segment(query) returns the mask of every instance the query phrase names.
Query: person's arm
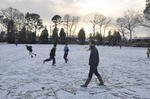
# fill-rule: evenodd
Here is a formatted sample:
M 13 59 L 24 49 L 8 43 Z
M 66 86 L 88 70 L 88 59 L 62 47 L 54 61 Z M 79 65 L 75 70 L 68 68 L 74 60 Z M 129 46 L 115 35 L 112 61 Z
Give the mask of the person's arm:
M 54 49 L 54 56 L 56 56 L 56 49 Z
M 92 54 L 92 60 L 90 65 L 93 66 L 98 65 L 99 59 L 98 61 L 99 57 L 98 59 L 98 53 L 95 49 Z
M 67 52 L 69 52 L 69 48 L 67 46 Z

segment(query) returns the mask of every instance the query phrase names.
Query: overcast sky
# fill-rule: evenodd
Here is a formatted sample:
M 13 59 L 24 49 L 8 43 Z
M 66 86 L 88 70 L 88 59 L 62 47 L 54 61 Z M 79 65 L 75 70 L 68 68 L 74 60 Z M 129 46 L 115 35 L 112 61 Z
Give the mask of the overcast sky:
M 0 8 L 4 8 L 11 7 L 19 9 L 20 11 L 24 13 L 24 14 L 28 12 L 33 13 L 37 13 L 40 15 L 44 22 L 44 24 L 49 24 L 51 23 L 51 19 L 54 15 L 59 14 L 57 15 L 63 16 L 64 14 L 77 15 L 81 17 L 81 18 L 85 15 L 89 13 L 98 11 L 106 16 L 114 18 L 120 17 L 123 13 L 125 11 L 129 9 L 140 10 L 144 9 L 145 7 L 145 0 L 0 0 Z M 147 35 L 143 28 L 142 33 L 143 31 L 142 36 Z M 141 31 L 135 31 L 139 34 L 136 36 L 141 35 Z

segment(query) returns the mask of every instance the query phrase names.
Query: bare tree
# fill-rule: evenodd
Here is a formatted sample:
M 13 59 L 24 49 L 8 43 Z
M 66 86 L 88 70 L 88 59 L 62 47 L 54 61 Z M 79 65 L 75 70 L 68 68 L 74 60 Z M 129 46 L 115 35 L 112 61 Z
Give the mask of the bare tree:
M 94 38 L 95 36 L 96 24 L 97 26 L 100 22 L 101 17 L 100 19 L 101 15 L 99 12 L 92 12 L 94 13 L 90 13 L 85 16 L 85 22 L 90 24 L 91 26 L 92 24 L 93 34 Z
M 77 26 L 77 25 L 79 21 L 80 18 L 77 16 L 72 16 L 68 14 L 66 14 L 63 19 L 64 24 L 66 29 L 67 36 L 70 35 L 70 37 L 73 33 L 73 36 L 76 30 Z
M 102 34 L 102 27 L 104 26 L 106 19 L 106 17 L 104 15 L 100 14 L 99 17 L 99 24 L 98 24 L 100 28 L 100 34 Z
M 130 35 L 130 45 L 132 42 L 132 34 L 134 29 L 138 26 L 137 17 L 137 13 L 133 10 L 126 10 L 128 11 L 124 12 L 123 17 L 118 18 L 118 21 L 119 19 L 122 23 L 122 27 L 128 30 Z
M 148 29 L 149 31 L 150 29 L 150 18 L 147 18 L 147 17 L 142 11 L 138 13 L 138 17 L 137 21 L 138 21 L 140 25 Z
M 22 27 L 24 23 L 25 17 L 24 19 L 24 14 L 19 11 L 19 10 L 15 8 L 9 7 L 10 8 L 2 9 L 1 8 L 1 12 L 4 17 L 4 25 L 5 25 L 9 24 L 6 22 L 10 22 L 8 21 L 12 20 L 16 23 L 13 24 L 15 24 L 15 28 L 18 30 L 20 30 Z
M 106 21 L 105 19 L 103 28 L 104 30 L 103 35 L 105 38 L 105 32 L 109 25 L 110 25 L 111 21 L 111 19 L 110 18 L 106 18 Z
M 23 13 L 18 13 L 16 16 L 15 20 L 16 20 L 15 24 L 16 22 L 16 26 L 18 30 L 18 31 L 22 31 L 21 30 L 25 22 L 25 17 Z
M 30 31 L 34 32 L 36 35 L 37 30 L 43 29 L 44 28 L 43 24 L 43 20 L 41 19 L 39 14 L 33 13 L 28 13 L 30 12 L 26 13 L 25 17 L 26 21 L 26 25 L 28 26 L 28 29 L 26 30 L 30 29 Z M 55 20 L 54 19 L 54 21 L 55 21 Z
M 119 18 L 115 21 L 117 22 L 117 27 L 119 32 L 122 33 L 123 39 L 123 44 L 125 39 L 125 34 L 126 28 L 124 28 L 124 24 L 123 19 Z
M 80 19 L 78 16 L 72 16 L 72 18 L 70 23 L 69 32 L 70 30 L 70 35 L 74 35 L 75 32 L 77 28 L 77 25 Z
M 64 14 L 63 20 L 66 30 L 67 38 L 68 36 L 68 35 L 69 31 L 68 33 L 69 27 L 69 23 L 71 19 L 71 15 L 67 14 L 65 16 Z

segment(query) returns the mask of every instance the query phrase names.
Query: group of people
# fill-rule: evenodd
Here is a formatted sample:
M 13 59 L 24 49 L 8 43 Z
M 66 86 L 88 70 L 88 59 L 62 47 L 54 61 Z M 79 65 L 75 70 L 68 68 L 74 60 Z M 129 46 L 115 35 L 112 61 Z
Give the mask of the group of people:
M 88 77 L 85 83 L 86 84 L 81 85 L 81 87 L 87 87 L 91 80 L 94 73 L 96 75 L 100 83 L 98 84 L 100 85 L 104 85 L 104 83 L 101 76 L 98 72 L 98 68 L 97 70 L 99 63 L 99 53 L 96 47 L 95 46 L 95 41 L 93 40 L 92 39 L 89 43 L 90 48 L 88 50 L 92 51 L 90 53 L 89 59 L 89 63 L 90 67 Z M 55 63 L 55 54 L 57 45 L 55 43 L 54 45 L 50 52 L 50 56 L 49 58 L 44 60 L 43 63 L 44 64 L 46 62 L 53 60 L 52 65 L 55 65 L 56 61 Z M 65 61 L 66 64 L 68 61 L 67 57 L 68 55 L 69 50 L 68 45 L 67 43 L 64 48 L 64 57 L 63 57 Z M 26 47 L 29 52 L 29 53 L 33 59 L 33 55 L 37 56 L 36 55 L 36 54 L 32 52 L 33 50 L 32 51 L 32 46 L 30 46 L 26 45 Z M 150 48 L 148 48 L 146 53 L 148 58 L 150 57 L 149 55 L 150 53 Z M 121 50 L 121 45 L 120 48 Z
M 50 53 L 49 57 L 50 56 L 49 58 L 44 60 L 43 63 L 44 64 L 46 62 L 53 60 L 52 64 L 54 67 L 56 62 L 55 59 L 55 54 L 57 45 L 55 43 L 50 52 Z M 64 57 L 63 57 L 65 61 L 66 64 L 68 61 L 67 57 L 68 55 L 69 50 L 68 45 L 69 44 L 65 44 L 64 51 Z M 31 54 L 31 58 L 33 58 L 33 55 L 37 56 L 35 55 L 37 54 L 33 53 L 32 46 L 30 46 L 26 45 L 27 51 L 28 49 L 30 56 Z
M 87 87 L 91 80 L 94 73 L 96 75 L 100 83 L 98 84 L 100 85 L 104 85 L 104 83 L 102 79 L 102 78 L 98 72 L 98 68 L 97 70 L 99 63 L 99 53 L 96 47 L 95 46 L 95 41 L 93 40 L 92 39 L 89 43 L 90 49 L 89 47 L 90 52 L 91 50 L 89 58 L 89 63 L 90 67 L 88 77 L 85 83 L 86 84 L 81 85 L 81 87 Z M 53 60 L 52 65 L 55 65 L 56 61 L 55 63 L 55 54 L 57 45 L 55 43 L 54 45 L 50 52 L 50 56 L 49 58 L 44 60 L 43 63 L 44 64 L 46 62 Z M 68 49 L 68 44 L 66 44 L 64 48 L 64 57 L 63 57 L 66 63 L 68 62 L 67 55 L 68 57 L 69 47 Z M 32 46 L 30 46 L 26 45 L 27 50 L 29 50 L 29 54 L 30 54 L 32 58 L 34 54 L 35 56 L 37 55 L 33 53 Z

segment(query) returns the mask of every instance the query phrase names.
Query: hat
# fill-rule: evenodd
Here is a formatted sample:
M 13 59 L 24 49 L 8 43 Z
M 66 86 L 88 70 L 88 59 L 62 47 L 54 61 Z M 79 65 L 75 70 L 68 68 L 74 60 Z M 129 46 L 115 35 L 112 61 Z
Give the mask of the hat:
M 54 44 L 54 47 L 58 46 L 56 45 L 58 44 Z

